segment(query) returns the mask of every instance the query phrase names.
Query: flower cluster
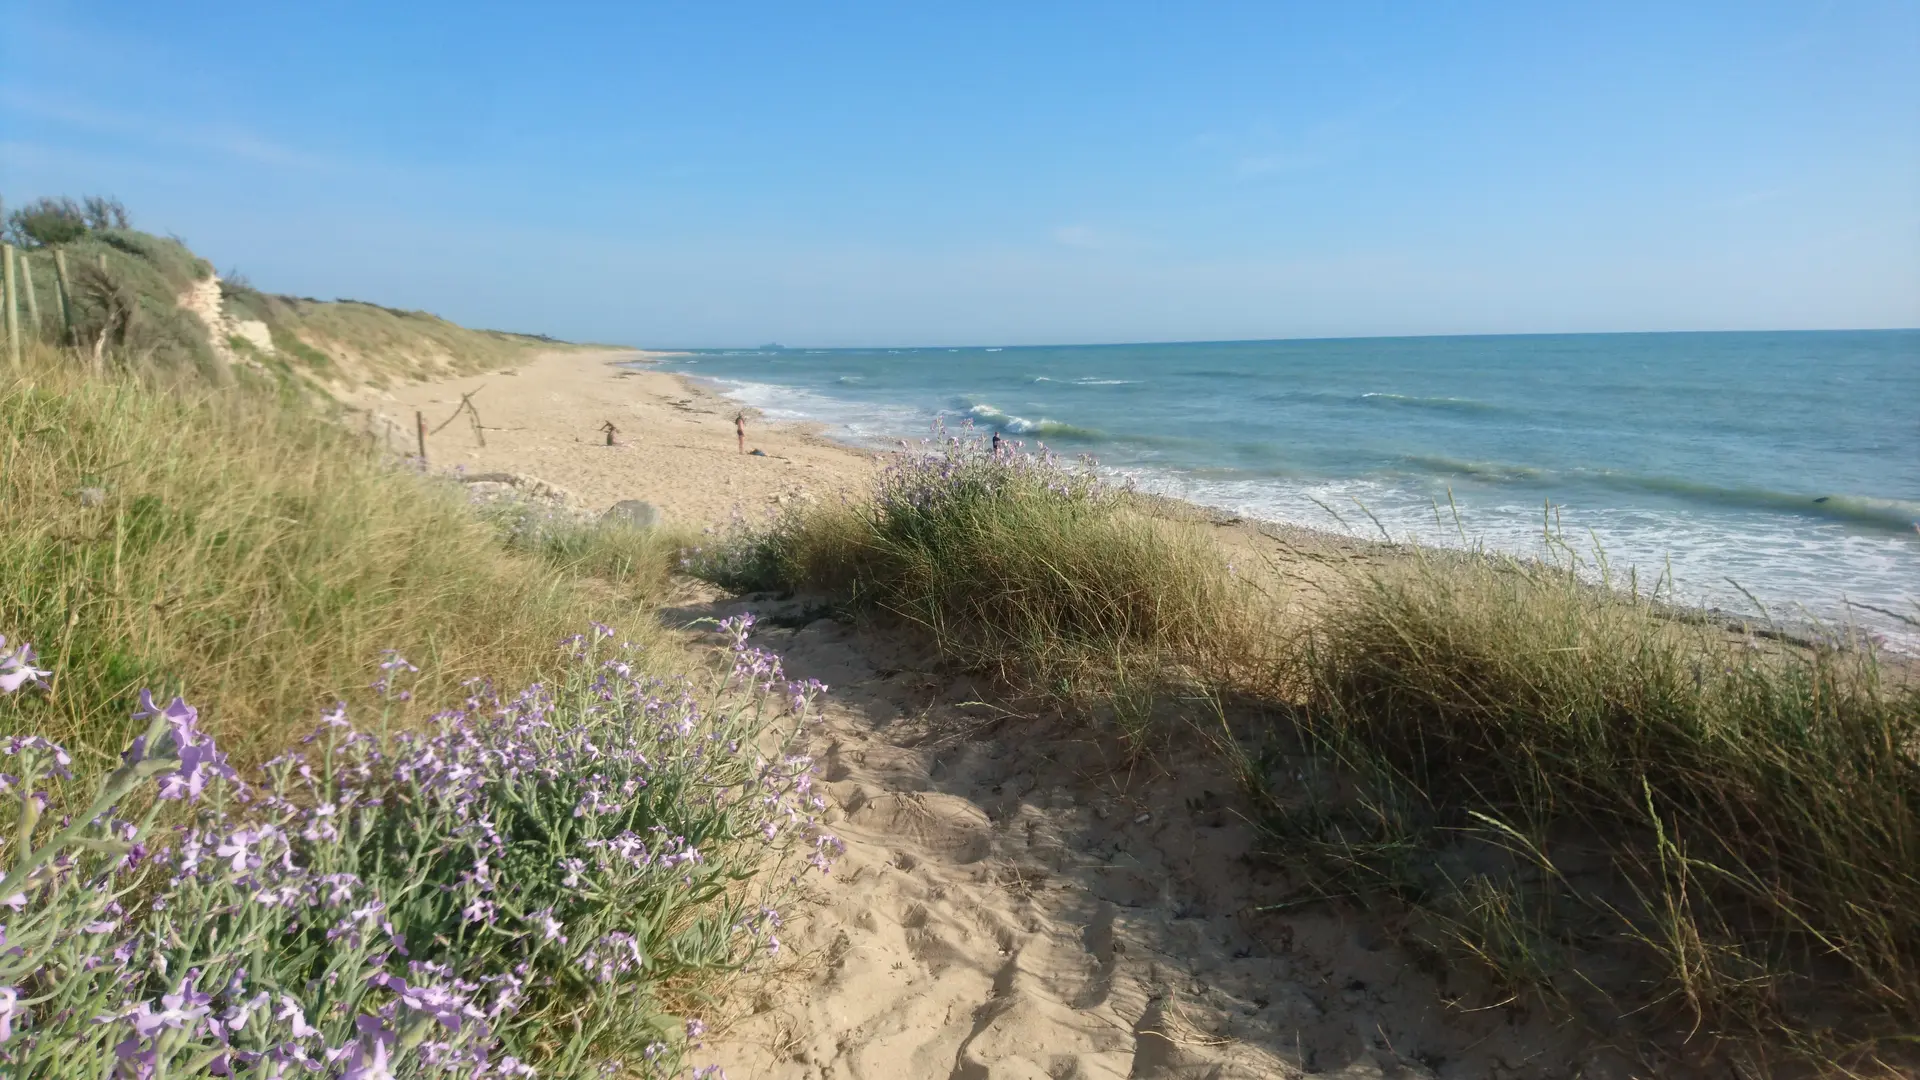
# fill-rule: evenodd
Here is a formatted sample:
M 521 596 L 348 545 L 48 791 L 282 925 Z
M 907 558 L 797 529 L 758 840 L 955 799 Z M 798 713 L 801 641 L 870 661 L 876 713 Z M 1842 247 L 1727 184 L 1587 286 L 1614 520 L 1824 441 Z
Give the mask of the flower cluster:
M 81 813 L 49 823 L 42 784 L 75 784 L 70 755 L 43 737 L 1 743 L 16 775 L 0 774 L 0 795 L 18 800 L 22 825 L 0 851 L 0 1072 L 20 1076 L 137 1078 L 169 1074 L 250 1077 L 582 1077 L 624 1068 L 648 1076 L 676 1076 L 703 1023 L 665 1015 L 651 988 L 704 970 L 726 971 L 779 948 L 777 901 L 790 876 L 765 870 L 786 857 L 825 868 L 838 842 L 820 831 L 810 760 L 788 749 L 824 687 L 783 681 L 778 660 L 746 644 L 747 619 L 736 622 L 734 662 L 710 687 L 638 674 L 641 658 L 597 626 L 563 679 L 504 697 L 479 681 L 462 707 L 436 716 L 431 730 L 383 739 L 354 728 L 342 706 L 327 712 L 300 751 L 276 758 L 244 782 L 180 698 L 163 707 L 143 692 L 136 715 L 147 723 Z M 382 662 L 383 681 L 414 668 L 392 653 Z M 23 646 L 8 671 L 34 670 Z M 563 1017 L 569 1037 L 556 1046 L 551 1034 Z
M 1101 502 L 1116 493 L 1099 479 L 1093 458 L 1085 456 L 1072 466 L 1040 442 L 1029 452 L 1022 441 L 1004 441 L 997 450 L 968 424 L 957 435 L 936 424 L 931 436 L 914 445 L 903 441 L 901 450 L 881 473 L 875 489 L 874 514 L 882 521 L 902 521 L 937 517 L 968 503 L 1045 494 L 1076 501 Z

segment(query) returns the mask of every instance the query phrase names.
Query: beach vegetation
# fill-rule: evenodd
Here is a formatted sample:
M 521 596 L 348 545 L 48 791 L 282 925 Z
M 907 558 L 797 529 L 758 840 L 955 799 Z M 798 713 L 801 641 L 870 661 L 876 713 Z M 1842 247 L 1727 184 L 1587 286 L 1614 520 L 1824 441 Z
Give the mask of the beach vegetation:
M 283 382 L 247 376 L 234 385 L 132 372 L 117 364 L 94 376 L 68 352 L 36 346 L 22 369 L 0 382 L 0 565 L 0 617 L 11 633 L 34 641 L 57 672 L 52 692 L 21 701 L 0 717 L 0 733 L 46 735 L 86 760 L 110 759 L 134 733 L 127 720 L 139 689 L 197 695 L 204 725 L 240 759 L 258 761 L 284 748 L 300 718 L 333 701 L 366 702 L 381 649 L 396 648 L 424 663 L 414 701 L 399 707 L 405 723 L 465 698 L 464 681 L 484 675 L 512 683 L 533 681 L 552 663 L 551 643 L 585 620 L 624 612 L 637 637 L 651 621 L 634 617 L 662 587 L 670 557 L 647 554 L 649 539 L 621 536 L 596 547 L 578 527 L 549 551 L 533 551 L 472 511 L 461 486 L 411 473 Z
M 1240 655 L 1231 642 L 1244 639 L 1246 605 L 1240 602 L 1219 549 L 1193 528 L 1139 511 L 1125 489 L 1103 482 L 1088 465 L 1011 445 L 995 452 L 977 435 L 940 433 L 887 464 L 868 499 L 793 511 L 762 524 L 738 522 L 697 558 L 699 572 L 737 589 L 812 589 L 838 593 L 861 610 L 914 627 L 962 664 L 1038 689 L 1071 685 L 1090 674 L 1111 672 L 1116 666 L 1149 667 L 1170 673 Z
M 100 196 L 91 196 L 79 201 L 66 197 L 42 197 L 12 211 L 5 219 L 5 230 L 8 241 L 23 247 L 39 247 L 63 244 L 80 238 L 91 230 L 129 227 L 129 219 L 124 207 L 116 200 Z
M 952 662 L 996 676 L 1012 693 L 1061 689 L 1107 716 L 1141 715 L 1123 734 L 1135 743 L 1157 696 L 1206 702 L 1185 731 L 1208 732 L 1243 778 L 1270 860 L 1297 870 L 1298 892 L 1272 897 L 1273 912 L 1329 902 L 1393 906 L 1404 913 L 1409 946 L 1480 966 L 1515 1002 L 1540 1002 L 1611 1027 L 1627 1016 L 1686 1052 L 1711 1044 L 1752 1066 L 1776 1055 L 1884 1072 L 1920 1013 L 1920 687 L 1863 641 L 1790 641 L 1733 630 L 1558 562 L 1407 549 L 1336 574 L 1317 601 L 1305 604 L 1228 562 L 1209 539 L 1082 469 L 1045 455 L 989 450 L 966 438 L 941 437 L 899 456 L 866 499 L 796 511 L 732 531 L 699 554 L 700 571 L 735 588 L 817 591 L 870 616 L 913 628 Z
M 305 737 L 254 771 L 236 769 L 182 698 L 163 706 L 144 690 L 132 715 L 136 732 L 116 761 L 77 762 L 64 746 L 35 734 L 0 741 L 10 773 L 0 791 L 19 826 L 0 842 L 0 905 L 10 909 L 0 967 L 0 1059 L 10 1075 L 41 1077 L 330 1075 L 350 1078 L 684 1076 L 684 1053 L 699 1043 L 715 983 L 757 957 L 779 952 L 780 902 L 807 862 L 825 871 L 839 844 L 819 828 L 811 761 L 794 749 L 822 688 L 785 680 L 777 659 L 745 644 L 750 618 L 723 625 L 734 643 L 729 664 L 689 679 L 647 676 L 639 648 L 600 624 L 564 643 L 565 661 L 552 680 L 502 694 L 484 679 L 423 730 L 391 733 L 385 709 L 357 726 L 343 704 L 324 711 Z M 59 665 L 0 638 L 0 713 L 49 689 Z M 383 701 L 402 700 L 419 669 L 391 651 L 380 662 Z M 44 813 L 48 804 L 76 807 L 71 818 Z

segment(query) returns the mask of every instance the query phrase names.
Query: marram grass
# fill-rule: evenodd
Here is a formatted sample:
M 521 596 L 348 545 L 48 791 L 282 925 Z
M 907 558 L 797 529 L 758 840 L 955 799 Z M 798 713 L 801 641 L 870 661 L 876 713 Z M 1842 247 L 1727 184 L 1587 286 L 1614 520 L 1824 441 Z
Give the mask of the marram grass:
M 1092 471 L 1010 445 L 993 452 L 976 439 L 942 435 L 888 465 L 869 500 L 794 512 L 763 529 L 739 529 L 697 560 L 704 573 L 741 588 L 813 587 L 841 591 L 859 607 L 919 627 L 946 653 L 973 667 L 1037 689 L 1111 670 L 1118 664 L 1175 669 L 1245 661 L 1249 611 L 1218 548 L 1193 527 L 1138 511 L 1128 493 L 1099 482 Z
M 1276 907 L 1333 896 L 1406 905 L 1425 939 L 1485 968 L 1514 993 L 1589 1008 L 1756 1060 L 1886 1073 L 1920 1014 L 1920 694 L 1866 650 L 1755 643 L 1546 564 L 1416 552 L 1362 572 L 1310 608 L 1285 609 L 1233 572 L 1209 538 L 1144 512 L 1141 503 L 1055 460 L 943 437 L 898 458 L 868 498 L 794 513 L 723 537 L 694 559 L 699 571 L 736 587 L 823 590 L 873 615 L 918 627 L 944 655 L 1024 689 L 1062 685 L 1110 697 L 1117 712 L 1151 680 L 1247 705 L 1229 754 L 1239 765 L 1276 858 L 1298 863 L 1311 886 Z

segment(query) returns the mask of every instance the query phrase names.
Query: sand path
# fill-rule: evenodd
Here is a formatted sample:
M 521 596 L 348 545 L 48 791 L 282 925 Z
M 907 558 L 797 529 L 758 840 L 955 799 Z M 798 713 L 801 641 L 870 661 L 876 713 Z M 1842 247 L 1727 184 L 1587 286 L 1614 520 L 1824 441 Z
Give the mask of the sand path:
M 1543 1013 L 1507 1006 L 1474 976 L 1404 952 L 1394 928 L 1358 908 L 1260 909 L 1294 890 L 1263 863 L 1232 780 L 1198 737 L 1176 737 L 1141 757 L 1082 725 L 1001 712 L 984 689 L 892 639 L 826 618 L 803 598 L 729 597 L 703 584 L 687 584 L 685 603 L 666 614 L 677 626 L 751 609 L 761 618 L 755 641 L 784 655 L 791 674 L 831 685 L 825 720 L 811 735 L 846 852 L 829 877 L 812 877 L 783 934 L 788 969 L 737 996 L 700 1060 L 722 1064 L 731 1080 L 1223 1080 L 1262 1077 L 1626 1077 L 1634 1073 L 1592 1053 L 1590 1039 Z M 485 447 L 459 422 L 429 440 L 434 466 L 535 474 L 590 509 L 631 497 L 655 502 L 671 521 L 697 525 L 864 485 L 877 460 L 800 428 L 751 423 L 750 440 L 767 458 L 737 453 L 729 403 L 673 375 L 618 367 L 634 355 L 571 351 L 547 355 L 516 370 L 359 393 L 366 423 L 410 440 L 414 408 L 438 425 L 470 391 L 487 426 Z M 1280 576 L 1310 585 L 1330 567 L 1369 556 L 1331 539 L 1287 535 L 1219 519 L 1219 536 L 1236 551 L 1266 551 Z M 1206 708 L 1174 702 L 1164 721 L 1216 730 Z M 597 429 L 611 419 L 620 443 L 607 448 Z
M 1176 738 L 1144 757 L 1078 724 L 1000 713 L 980 687 L 885 639 L 818 615 L 805 601 L 707 594 L 707 601 L 668 613 L 681 621 L 753 610 L 762 621 L 755 641 L 784 655 L 791 674 L 828 681 L 830 704 L 813 740 L 833 806 L 829 819 L 848 851 L 826 878 L 812 878 L 782 937 L 802 963 L 741 1001 L 702 1060 L 722 1064 L 731 1080 L 1226 1080 L 1274 1077 L 1627 1077 L 1623 1064 L 1593 1053 L 1591 1038 L 1541 1012 L 1509 1007 L 1475 976 L 1402 951 L 1393 927 L 1358 909 L 1259 910 L 1292 888 L 1257 860 L 1258 837 L 1241 816 L 1236 787 L 1198 737 Z M 1208 712 L 1196 706 L 1183 718 L 1204 726 Z

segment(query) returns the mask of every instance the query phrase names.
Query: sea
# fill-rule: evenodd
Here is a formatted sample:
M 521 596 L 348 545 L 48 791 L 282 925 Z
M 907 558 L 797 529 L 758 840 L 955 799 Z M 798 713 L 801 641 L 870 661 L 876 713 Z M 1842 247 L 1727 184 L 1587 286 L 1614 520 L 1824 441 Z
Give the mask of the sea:
M 664 363 L 775 419 L 815 421 L 844 442 L 882 448 L 968 428 L 1070 456 L 1090 455 L 1104 473 L 1150 491 L 1260 519 L 1379 539 L 1573 560 L 1588 573 L 1685 603 L 1785 624 L 1864 632 L 1898 652 L 1920 652 L 1920 330 L 1674 333 L 1293 340 L 1065 346 L 708 350 L 679 355 Z

